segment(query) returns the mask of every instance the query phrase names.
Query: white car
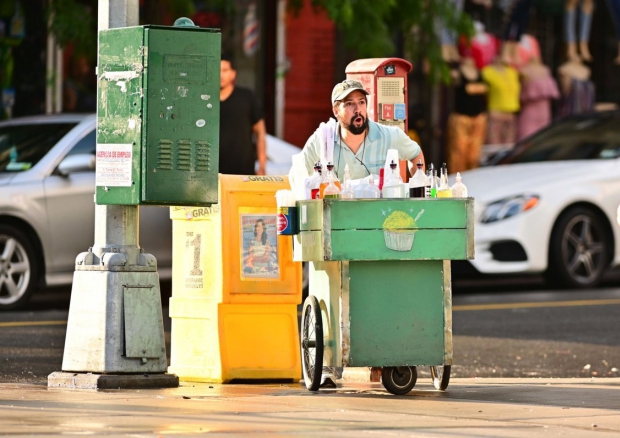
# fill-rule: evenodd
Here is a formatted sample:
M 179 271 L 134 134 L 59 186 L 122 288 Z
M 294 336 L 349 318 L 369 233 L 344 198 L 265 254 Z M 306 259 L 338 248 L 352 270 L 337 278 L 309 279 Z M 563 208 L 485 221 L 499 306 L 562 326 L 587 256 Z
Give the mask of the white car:
M 551 283 L 568 287 L 584 288 L 596 285 L 606 270 L 620 264 L 620 229 L 617 225 L 620 200 L 620 112 L 605 112 L 563 119 L 554 123 L 542 131 L 516 144 L 514 148 L 493 160 L 491 165 L 463 173 L 463 181 L 468 188 L 469 196 L 475 197 L 475 259 L 470 262 L 479 273 L 490 274 L 544 273 Z
M 33 292 L 46 286 L 71 284 L 77 255 L 93 245 L 95 209 L 93 198 L 95 187 L 95 115 L 62 114 L 62 115 L 26 117 L 0 122 L 0 309 L 16 309 L 24 306 Z M 168 207 L 142 206 L 140 210 L 140 246 L 157 259 L 160 278 L 167 279 L 171 278 L 172 249 L 172 229 Z M 267 140 L 267 172 L 271 174 L 287 174 L 290 167 L 291 156 L 300 150 L 296 147 L 268 135 Z
M 299 153 L 301 149 L 285 141 L 273 136 L 267 134 L 267 153 L 266 173 L 269 175 L 288 175 L 290 169 L 292 164 L 292 155 Z

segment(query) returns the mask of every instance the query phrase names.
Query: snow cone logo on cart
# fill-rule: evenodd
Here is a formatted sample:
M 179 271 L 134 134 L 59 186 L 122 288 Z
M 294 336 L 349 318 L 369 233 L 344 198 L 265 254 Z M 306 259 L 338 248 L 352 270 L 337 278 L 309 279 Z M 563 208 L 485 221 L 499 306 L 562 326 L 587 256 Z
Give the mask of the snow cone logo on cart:
M 411 251 L 415 235 L 415 228 L 417 228 L 417 224 L 416 220 L 423 214 L 424 210 L 421 210 L 418 214 L 415 219 L 408 214 L 402 211 L 394 211 L 387 215 L 388 212 L 383 211 L 382 214 L 387 216 L 383 223 L 384 239 L 387 248 L 396 251 L 402 252 Z

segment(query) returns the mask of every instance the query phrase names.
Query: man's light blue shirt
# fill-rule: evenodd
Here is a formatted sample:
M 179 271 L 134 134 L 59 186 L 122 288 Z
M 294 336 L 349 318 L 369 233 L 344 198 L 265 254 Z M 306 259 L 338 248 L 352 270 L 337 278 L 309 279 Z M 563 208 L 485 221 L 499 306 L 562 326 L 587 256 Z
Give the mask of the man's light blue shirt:
M 384 125 L 368 120 L 368 134 L 355 155 L 342 140 L 337 129 L 334 138 L 333 159 L 334 169 L 338 178 L 342 180 L 344 176 L 344 165 L 349 164 L 350 174 L 352 179 L 364 178 L 370 174 L 378 175 L 380 169 L 384 166 L 388 149 L 397 149 L 400 160 L 411 160 L 420 154 L 420 146 L 408 137 L 402 129 Z M 315 131 L 307 141 L 302 152 L 304 156 L 305 164 L 309 174 L 313 173 L 314 164 L 320 160 L 321 143 L 319 139 L 319 134 Z M 328 163 L 322 163 L 324 167 Z

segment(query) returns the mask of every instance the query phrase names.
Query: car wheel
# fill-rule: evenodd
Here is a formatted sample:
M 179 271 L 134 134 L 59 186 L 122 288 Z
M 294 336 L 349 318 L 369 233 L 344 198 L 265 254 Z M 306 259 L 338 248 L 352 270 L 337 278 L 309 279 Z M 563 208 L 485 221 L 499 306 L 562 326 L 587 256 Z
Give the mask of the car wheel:
M 549 269 L 547 275 L 552 284 L 562 286 L 574 288 L 586 288 L 595 286 L 599 283 L 608 265 L 610 249 L 605 225 L 598 215 L 588 208 L 578 207 L 569 210 L 562 214 L 553 230 L 550 242 L 550 250 Z
M 33 291 L 37 288 L 39 271 L 33 246 L 30 241 L 21 230 L 9 225 L 0 225 L 0 309 L 17 309 L 23 307 L 28 301 Z

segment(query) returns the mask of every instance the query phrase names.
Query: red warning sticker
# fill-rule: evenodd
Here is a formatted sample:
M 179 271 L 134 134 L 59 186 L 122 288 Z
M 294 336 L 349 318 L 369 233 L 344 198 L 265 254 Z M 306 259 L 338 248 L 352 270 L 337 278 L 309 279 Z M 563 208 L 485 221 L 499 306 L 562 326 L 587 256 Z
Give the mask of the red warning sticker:
M 277 232 L 280 233 L 284 232 L 287 229 L 288 225 L 288 219 L 286 215 L 280 213 L 280 214 L 277 215 Z

